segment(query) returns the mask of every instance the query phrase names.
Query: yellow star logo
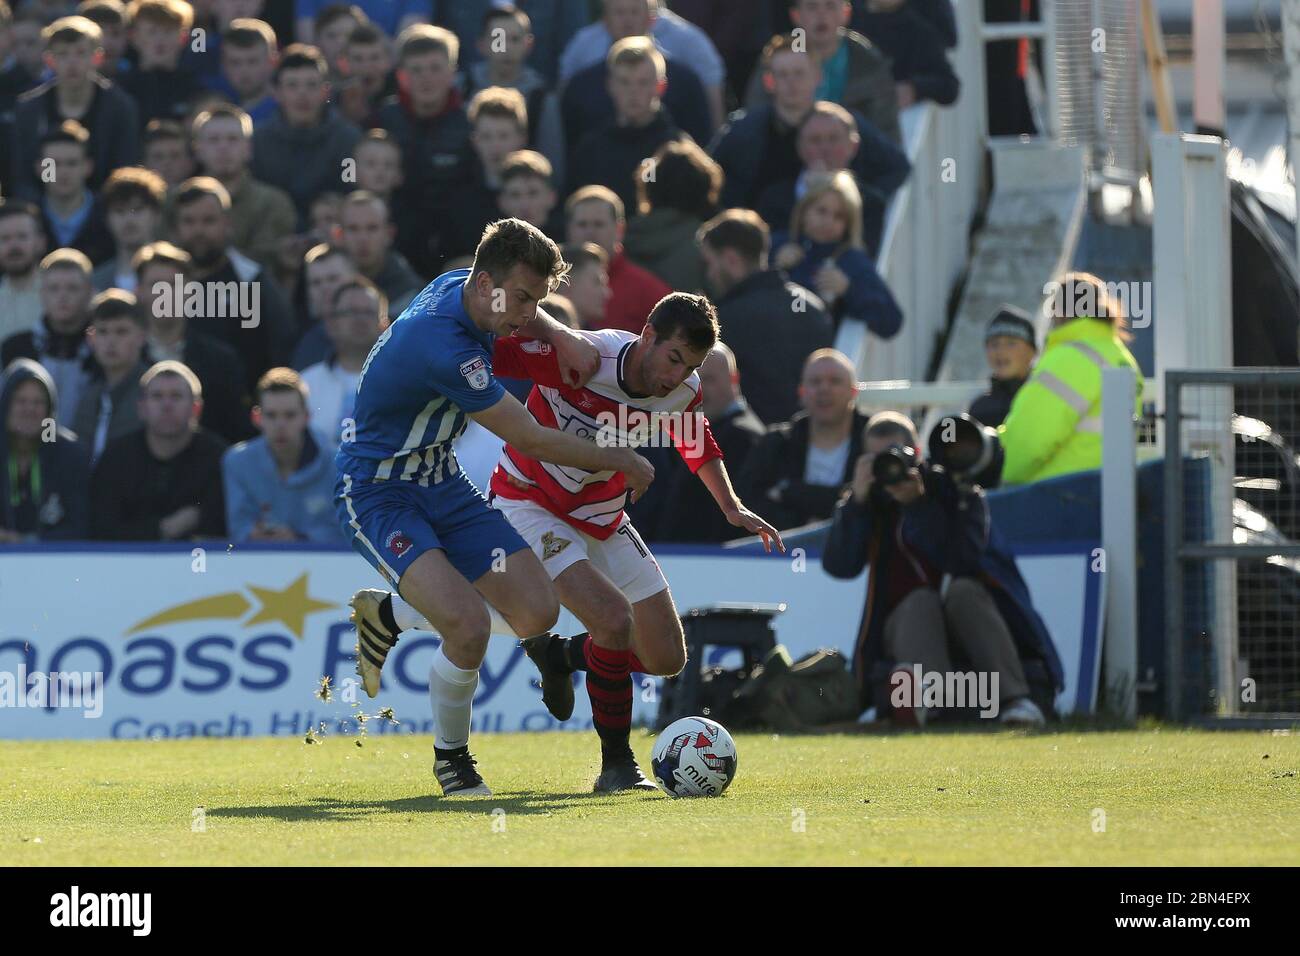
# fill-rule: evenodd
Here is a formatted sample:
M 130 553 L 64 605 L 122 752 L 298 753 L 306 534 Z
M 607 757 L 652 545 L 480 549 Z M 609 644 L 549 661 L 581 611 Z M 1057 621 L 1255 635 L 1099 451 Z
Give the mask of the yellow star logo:
M 282 590 L 263 588 L 250 584 L 246 586 L 261 603 L 260 609 L 243 623 L 245 627 L 258 623 L 275 620 L 282 622 L 298 639 L 302 637 L 306 616 L 317 611 L 333 608 L 335 604 L 315 599 L 309 596 L 307 586 L 307 575 L 306 572 Z

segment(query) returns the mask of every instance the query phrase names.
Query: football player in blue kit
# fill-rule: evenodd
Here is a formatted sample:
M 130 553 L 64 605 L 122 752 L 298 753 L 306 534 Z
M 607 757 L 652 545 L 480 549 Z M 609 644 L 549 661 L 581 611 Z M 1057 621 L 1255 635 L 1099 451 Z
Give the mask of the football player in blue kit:
M 547 634 L 558 618 L 559 604 L 550 577 L 531 548 L 460 470 L 452 445 L 471 418 L 526 454 L 560 465 L 624 473 L 635 498 L 653 481 L 653 466 L 628 447 L 605 447 L 541 424 L 493 377 L 492 354 L 496 337 L 521 333 L 554 347 L 566 378 L 583 386 L 599 365 L 595 347 L 538 310 L 538 303 L 556 287 L 566 268 L 558 247 L 537 228 L 514 218 L 491 223 L 482 235 L 471 269 L 448 272 L 430 283 L 376 342 L 361 371 L 354 410 L 355 434 L 337 452 L 336 508 L 346 536 L 397 592 L 364 589 L 351 602 L 358 635 L 358 671 L 370 697 L 378 693 L 380 666 L 402 630 L 424 619 L 443 636 L 429 675 L 435 734 L 435 774 L 445 797 L 489 795 L 469 748 L 471 705 L 489 636 L 503 620 L 520 639 Z

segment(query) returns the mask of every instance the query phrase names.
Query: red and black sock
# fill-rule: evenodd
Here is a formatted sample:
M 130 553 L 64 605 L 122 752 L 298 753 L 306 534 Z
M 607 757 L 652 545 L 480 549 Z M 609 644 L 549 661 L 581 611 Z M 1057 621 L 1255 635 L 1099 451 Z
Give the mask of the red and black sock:
M 630 748 L 629 738 L 633 699 L 629 662 L 631 655 L 629 651 L 600 647 L 588 638 L 582 645 L 587 670 L 586 685 L 592 707 L 594 727 L 601 741 L 603 756 L 621 754 Z

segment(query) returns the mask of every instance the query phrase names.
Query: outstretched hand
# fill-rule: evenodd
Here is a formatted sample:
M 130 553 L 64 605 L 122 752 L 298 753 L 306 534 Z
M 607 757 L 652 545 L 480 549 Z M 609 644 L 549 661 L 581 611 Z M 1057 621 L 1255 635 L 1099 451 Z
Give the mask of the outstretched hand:
M 744 528 L 749 532 L 760 536 L 766 552 L 771 553 L 773 541 L 782 554 L 787 550 L 778 531 L 760 517 L 747 509 L 742 507 L 724 513 L 727 520 L 733 526 Z

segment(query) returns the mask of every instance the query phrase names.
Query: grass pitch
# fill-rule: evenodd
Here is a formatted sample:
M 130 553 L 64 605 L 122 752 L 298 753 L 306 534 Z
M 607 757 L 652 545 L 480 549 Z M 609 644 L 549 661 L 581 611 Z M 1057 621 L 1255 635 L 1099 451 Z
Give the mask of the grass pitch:
M 430 737 L 389 737 L 356 747 L 354 738 L 333 737 L 311 747 L 296 739 L 129 742 L 0 742 L 0 864 L 59 865 L 888 864 L 1246 865 L 1300 863 L 1300 735 L 1150 728 L 1137 731 L 798 737 L 740 734 L 738 776 L 722 799 L 675 800 L 656 793 L 595 797 L 588 792 L 596 771 L 596 738 L 586 733 L 479 735 L 474 748 L 494 797 L 452 802 L 433 797 Z M 652 736 L 638 732 L 634 746 L 647 768 Z

